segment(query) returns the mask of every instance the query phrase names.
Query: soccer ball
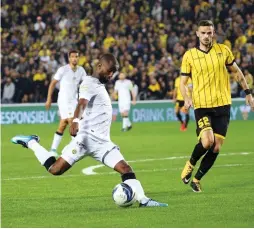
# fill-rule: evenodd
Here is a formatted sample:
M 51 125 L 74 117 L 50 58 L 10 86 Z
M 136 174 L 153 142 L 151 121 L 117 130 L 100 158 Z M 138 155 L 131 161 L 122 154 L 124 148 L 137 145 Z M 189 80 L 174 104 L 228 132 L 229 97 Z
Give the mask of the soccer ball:
M 126 207 L 131 206 L 134 202 L 135 204 L 136 199 L 136 195 L 135 190 L 133 190 L 130 186 L 125 183 L 120 183 L 115 186 L 112 193 L 113 201 L 114 199 L 115 204 L 121 207 Z

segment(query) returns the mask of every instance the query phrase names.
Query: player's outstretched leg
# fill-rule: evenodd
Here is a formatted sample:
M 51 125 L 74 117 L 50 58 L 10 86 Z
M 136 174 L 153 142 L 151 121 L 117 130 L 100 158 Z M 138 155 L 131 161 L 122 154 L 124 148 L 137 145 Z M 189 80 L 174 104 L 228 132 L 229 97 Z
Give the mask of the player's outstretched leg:
M 126 132 L 127 130 L 127 119 L 123 114 L 122 117 L 122 130 L 120 131 Z
M 166 207 L 169 205 L 165 203 L 161 203 L 157 201 L 147 197 L 144 192 L 143 188 L 139 180 L 137 180 L 134 172 L 132 172 L 131 168 L 125 161 L 121 161 L 120 164 L 116 165 L 116 167 L 115 168 L 120 166 L 122 168 L 127 165 L 127 167 L 125 167 L 125 170 L 126 172 L 122 174 L 122 181 L 127 184 L 131 187 L 136 190 L 137 200 L 140 204 L 139 203 L 139 207 Z M 122 165 L 125 163 L 126 165 Z
M 180 111 L 179 109 L 176 113 L 176 116 L 179 121 L 181 125 L 180 126 L 180 131 L 184 131 L 185 127 L 185 125 L 183 121 L 182 116 L 180 112 Z
M 64 132 L 68 124 L 69 119 L 61 119 L 59 123 L 59 124 L 58 128 L 54 135 L 50 151 L 56 158 L 58 157 L 57 150 L 58 147 L 62 139 L 63 135 Z
M 127 118 L 127 130 L 131 130 L 132 128 L 132 124 L 129 118 L 129 116 L 125 117 Z
M 10 140 L 15 144 L 19 144 L 26 148 L 32 149 L 34 153 L 40 163 L 45 167 L 48 172 L 54 175 L 61 175 L 71 167 L 62 157 L 57 160 L 52 152 L 49 152 L 37 142 L 39 142 L 39 137 L 35 135 L 27 135 L 29 136 L 22 135 L 18 135 L 14 137 Z
M 185 120 L 185 130 L 187 130 L 188 125 L 190 118 L 189 113 L 184 114 L 186 115 Z
M 58 157 L 57 150 L 58 147 L 62 139 L 63 133 L 61 133 L 57 131 L 56 131 L 54 135 L 53 141 L 51 147 L 50 151 L 53 153 L 55 157 Z
M 182 181 L 186 184 L 188 184 L 191 178 L 194 167 L 199 159 L 206 153 L 208 149 L 203 147 L 202 143 L 200 141 L 195 147 L 192 153 L 190 160 L 187 161 L 183 170 L 182 169 L 181 177 Z
M 28 148 L 28 142 L 32 140 L 36 140 L 34 141 L 39 142 L 40 140 L 39 136 L 35 135 L 27 135 L 29 136 L 23 135 L 18 135 L 14 137 L 11 140 L 11 142 L 15 144 L 19 144 L 26 148 Z
M 215 142 L 213 145 L 207 152 L 203 158 L 200 164 L 200 166 L 195 175 L 190 185 L 193 191 L 196 192 L 200 192 L 202 191 L 200 181 L 210 169 L 211 169 L 217 158 L 218 157 L 221 146 L 223 143 L 223 139 L 216 137 L 215 138 Z
M 120 173 L 121 174 L 122 182 L 126 183 L 136 191 L 136 193 L 137 201 L 141 204 L 138 206 L 143 207 L 164 207 L 168 206 L 168 204 L 159 202 L 151 199 L 146 196 L 144 192 L 143 188 L 139 180 L 136 179 L 136 176 L 132 169 L 127 163 L 120 152 L 118 147 L 115 147 L 105 155 L 103 156 L 103 160 L 102 162 L 109 167 L 114 168 L 114 170 Z

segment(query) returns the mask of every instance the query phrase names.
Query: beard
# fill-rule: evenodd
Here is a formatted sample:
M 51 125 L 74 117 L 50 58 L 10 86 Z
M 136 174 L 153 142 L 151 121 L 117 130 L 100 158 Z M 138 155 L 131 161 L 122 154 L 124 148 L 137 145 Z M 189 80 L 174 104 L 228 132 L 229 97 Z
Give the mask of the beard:
M 202 44 L 203 45 L 207 47 L 210 47 L 212 45 L 212 41 L 206 40 L 208 41 L 203 40 L 205 41 L 200 41 Z
M 99 75 L 99 81 L 103 84 L 105 84 L 110 80 L 108 79 L 103 75 Z

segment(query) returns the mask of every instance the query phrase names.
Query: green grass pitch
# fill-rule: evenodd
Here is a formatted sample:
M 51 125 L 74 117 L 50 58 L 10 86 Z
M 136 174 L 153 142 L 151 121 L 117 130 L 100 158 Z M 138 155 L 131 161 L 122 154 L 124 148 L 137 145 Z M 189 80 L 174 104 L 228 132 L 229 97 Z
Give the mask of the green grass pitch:
M 120 182 L 120 177 L 109 168 L 101 167 L 94 170 L 97 174 L 88 176 L 82 173 L 82 169 L 99 163 L 90 158 L 86 158 L 79 162 L 70 170 L 60 177 L 55 177 L 47 173 L 44 167 L 39 164 L 32 151 L 10 143 L 11 137 L 17 134 L 38 134 L 41 138 L 41 144 L 49 149 L 57 125 L 9 125 L 2 126 L 2 193 L 1 197 L 2 211 L 1 223 L 3 227 L 126 227 L 254 227 L 254 121 L 232 121 L 229 126 L 228 135 L 220 155 L 214 166 L 202 181 L 203 193 L 193 193 L 188 184 L 184 185 L 180 178 L 181 171 L 196 142 L 195 125 L 192 121 L 187 132 L 180 132 L 178 122 L 158 123 L 142 123 L 134 124 L 134 128 L 129 132 L 121 133 L 121 123 L 113 123 L 111 130 L 111 139 L 120 146 L 121 151 L 127 160 L 132 161 L 131 165 L 136 172 L 137 177 L 143 185 L 147 196 L 169 204 L 169 208 L 139 208 L 137 203 L 129 208 L 120 208 L 113 203 L 111 193 L 114 186 Z M 59 151 L 67 144 L 70 138 L 66 131 Z

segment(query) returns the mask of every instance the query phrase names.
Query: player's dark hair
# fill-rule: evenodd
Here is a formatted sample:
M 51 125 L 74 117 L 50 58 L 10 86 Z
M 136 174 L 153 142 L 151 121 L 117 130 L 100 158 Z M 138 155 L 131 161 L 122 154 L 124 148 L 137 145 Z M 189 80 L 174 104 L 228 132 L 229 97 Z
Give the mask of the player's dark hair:
M 68 56 L 69 58 L 72 53 L 77 53 L 78 54 L 80 53 L 76 50 L 71 50 L 68 52 Z
M 214 27 L 214 25 L 212 21 L 210 20 L 202 20 L 198 22 L 198 27 L 203 26 L 210 26 Z
M 110 65 L 110 67 L 109 71 L 112 71 L 113 73 L 117 71 L 118 71 L 119 67 L 119 64 L 117 60 L 114 55 L 110 53 L 105 53 L 107 54 L 103 54 L 100 58 L 99 60 L 101 61 L 103 60 L 107 61 Z

